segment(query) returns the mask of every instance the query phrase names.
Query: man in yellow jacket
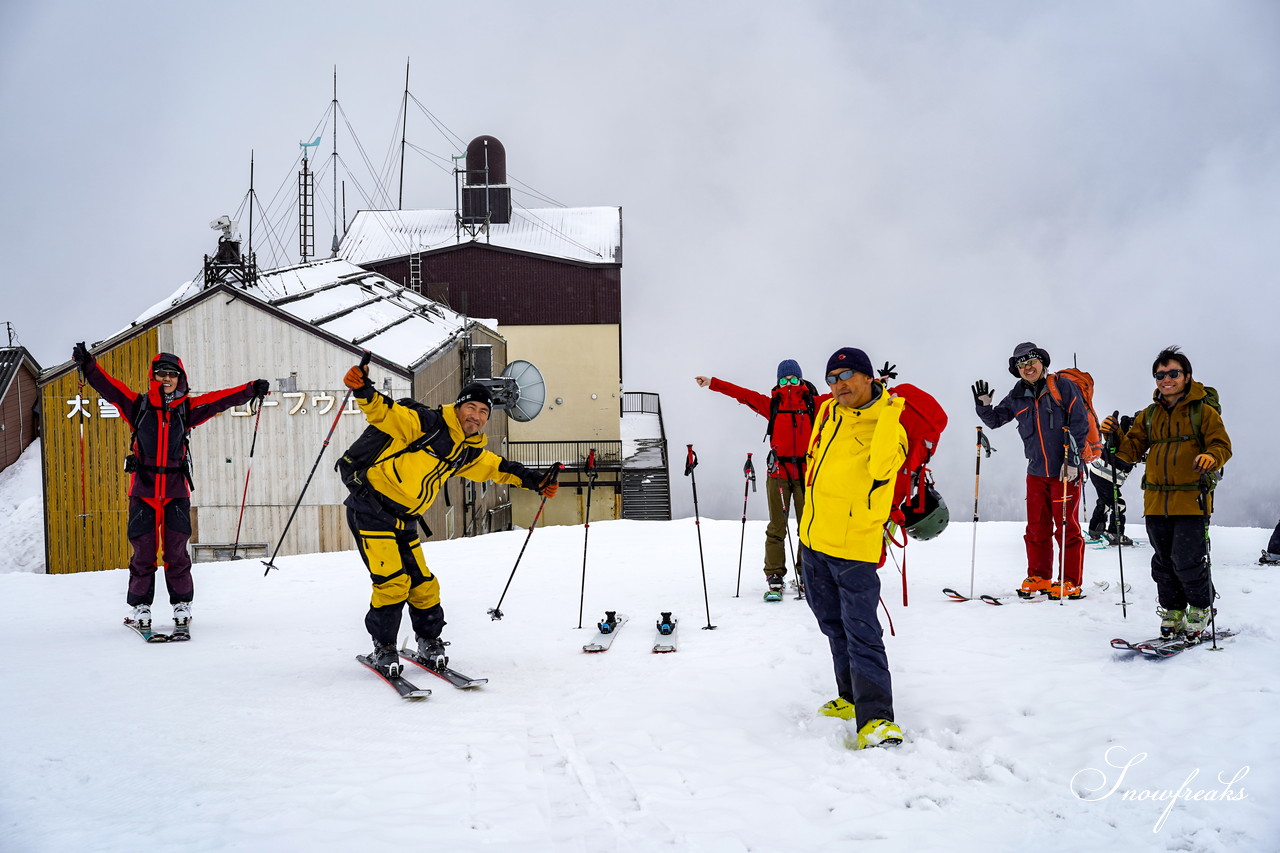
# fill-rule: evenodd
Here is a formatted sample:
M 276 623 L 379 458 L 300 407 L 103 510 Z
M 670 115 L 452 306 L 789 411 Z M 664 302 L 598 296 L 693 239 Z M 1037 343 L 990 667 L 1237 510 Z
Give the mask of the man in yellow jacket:
M 445 624 L 437 579 L 425 563 L 416 529 L 422 514 L 442 492 L 449 477 L 457 475 L 473 481 L 521 486 L 551 498 L 558 488 L 552 475 L 542 476 L 484 449 L 487 440 L 483 432 L 491 411 L 491 397 L 488 389 L 478 383 L 465 386 L 454 405 L 434 409 L 407 400 L 395 401 L 375 391 L 363 366 L 352 367 L 344 379 L 369 423 L 391 438 L 376 460 L 349 485 L 347 520 L 373 584 L 372 600 L 364 622 L 375 644 L 371 661 L 383 675 L 399 675 L 400 667 L 396 644 L 403 608 L 407 601 L 420 656 L 438 666 L 448 665 L 440 635 Z
M 828 361 L 825 378 L 833 396 L 818 411 L 807 454 L 807 500 L 799 529 L 808 602 L 823 634 L 828 637 L 834 665 L 838 696 L 820 710 L 827 715 L 856 720 L 858 748 L 901 744 L 904 733 L 894 721 L 891 678 L 877 612 L 881 588 L 877 572 L 884 555 L 884 526 L 891 513 L 895 478 L 907 455 L 907 435 L 899 422 L 904 401 L 889 395 L 881 382 L 875 380 L 870 360 L 863 350 L 847 347 L 836 351 Z

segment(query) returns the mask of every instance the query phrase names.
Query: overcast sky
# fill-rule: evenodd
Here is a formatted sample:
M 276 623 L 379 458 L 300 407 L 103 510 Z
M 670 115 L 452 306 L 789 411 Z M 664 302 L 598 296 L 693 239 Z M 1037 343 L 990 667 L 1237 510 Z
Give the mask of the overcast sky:
M 570 206 L 622 205 L 624 221 L 624 370 L 627 389 L 661 392 L 673 455 L 695 444 L 702 514 L 740 517 L 745 452 L 764 454 L 762 418 L 692 383 L 701 372 L 767 391 L 779 360 L 794 357 L 817 385 L 830 352 L 854 344 L 939 397 L 953 417 L 935 467 L 956 519 L 972 517 L 974 425 L 969 384 L 981 377 L 1008 391 L 1007 355 L 1025 339 L 1095 374 L 1099 410 L 1136 411 L 1151 397 L 1150 361 L 1165 344 L 1182 344 L 1202 381 L 1219 387 L 1236 454 L 1219 494 L 1218 522 L 1272 526 L 1280 512 L 1274 437 L 1280 413 L 1268 374 L 1280 253 L 1280 9 L 1271 2 L 667 2 L 141 3 L 20 2 L 0 5 L 0 160 L 7 168 L 0 218 L 1 316 L 45 367 L 67 360 L 74 341 L 104 339 L 194 275 L 217 238 L 208 221 L 241 208 L 253 150 L 262 205 L 292 191 L 299 142 L 311 138 L 328 110 L 337 65 L 340 157 L 353 173 L 367 176 L 347 122 L 378 172 L 394 143 L 407 59 L 413 96 L 463 140 L 492 133 L 506 145 L 509 175 Z M 1020 518 L 1023 462 L 1014 426 L 990 434 L 999 453 L 983 463 L 983 518 Z M 415 152 L 407 162 L 404 207 L 452 207 L 454 180 L 429 156 Z M 457 152 L 414 105 L 409 112 L 409 142 L 440 159 Z M 322 185 L 317 248 L 327 255 L 333 192 Z M 677 515 L 691 513 L 688 483 L 676 468 Z M 348 183 L 347 215 L 365 205 Z M 764 517 L 763 495 L 755 496 L 751 516 Z M 259 233 L 260 263 L 273 250 Z

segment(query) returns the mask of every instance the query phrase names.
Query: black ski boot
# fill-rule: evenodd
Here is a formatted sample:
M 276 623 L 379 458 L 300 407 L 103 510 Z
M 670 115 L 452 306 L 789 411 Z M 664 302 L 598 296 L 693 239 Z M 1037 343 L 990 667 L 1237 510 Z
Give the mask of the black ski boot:
M 386 677 L 393 678 L 401 675 L 402 669 L 398 652 L 394 643 L 386 645 L 375 643 L 373 652 L 369 656 L 370 661 L 376 670 Z
M 422 662 L 432 669 L 440 670 L 446 668 L 448 664 L 448 658 L 445 652 L 446 642 L 439 638 L 428 638 L 417 636 L 418 655 Z

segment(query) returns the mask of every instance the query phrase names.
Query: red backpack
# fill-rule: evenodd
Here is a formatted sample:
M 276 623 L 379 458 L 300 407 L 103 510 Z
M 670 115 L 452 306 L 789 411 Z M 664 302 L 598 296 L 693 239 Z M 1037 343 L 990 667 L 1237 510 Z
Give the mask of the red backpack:
M 907 455 L 896 480 L 891 518 L 902 527 L 905 522 L 905 512 L 914 509 L 919 513 L 925 509 L 927 482 L 932 481 L 927 464 L 935 452 L 941 435 L 949 420 L 942 407 L 933 396 L 912 384 L 902 383 L 888 389 L 891 394 L 903 398 L 906 403 L 899 419 L 908 437 Z
M 1055 373 L 1049 373 L 1046 377 L 1048 391 L 1057 404 L 1062 408 L 1063 402 L 1061 393 L 1057 386 L 1057 377 L 1063 377 L 1071 381 L 1080 391 L 1085 403 L 1087 427 L 1086 445 L 1077 449 L 1082 465 L 1087 465 L 1101 457 L 1104 444 L 1093 402 L 1094 383 L 1090 374 L 1075 367 L 1064 369 Z

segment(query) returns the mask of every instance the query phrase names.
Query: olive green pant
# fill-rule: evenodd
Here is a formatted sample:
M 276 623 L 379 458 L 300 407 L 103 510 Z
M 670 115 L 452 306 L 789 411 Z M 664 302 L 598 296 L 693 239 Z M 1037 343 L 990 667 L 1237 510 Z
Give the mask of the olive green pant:
M 805 495 L 804 480 L 767 477 L 765 481 L 770 519 L 766 529 L 764 560 L 764 574 L 786 576 L 788 567 L 787 549 L 789 510 L 793 512 L 798 524 L 803 512 Z M 792 549 L 799 548 L 797 541 L 790 544 Z M 798 553 L 795 558 L 798 562 Z

